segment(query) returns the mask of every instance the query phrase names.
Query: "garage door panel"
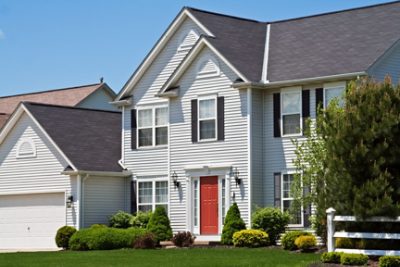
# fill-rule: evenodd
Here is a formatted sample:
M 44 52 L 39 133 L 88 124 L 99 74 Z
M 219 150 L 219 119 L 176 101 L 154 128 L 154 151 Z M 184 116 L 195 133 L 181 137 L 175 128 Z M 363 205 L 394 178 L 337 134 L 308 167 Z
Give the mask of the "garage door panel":
M 6 249 L 13 248 L 19 249 L 28 248 L 55 248 L 56 246 L 54 239 L 56 232 L 60 226 L 65 225 L 65 198 L 64 193 L 47 193 L 43 194 L 17 195 L 0 196 L 0 248 Z

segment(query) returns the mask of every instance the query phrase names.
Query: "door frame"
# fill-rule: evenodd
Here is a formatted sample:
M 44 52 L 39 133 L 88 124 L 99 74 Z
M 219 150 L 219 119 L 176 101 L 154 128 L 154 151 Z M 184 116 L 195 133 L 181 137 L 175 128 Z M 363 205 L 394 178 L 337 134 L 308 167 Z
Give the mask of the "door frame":
M 225 179 L 225 215 L 229 208 L 231 200 L 231 180 L 230 173 L 231 167 L 230 165 L 226 167 L 219 167 L 214 169 L 203 168 L 205 169 L 200 168 L 195 171 L 187 172 L 187 188 L 191 189 L 186 191 L 188 201 L 186 202 L 187 208 L 187 222 L 186 220 L 187 227 L 187 231 L 190 231 L 196 235 L 200 235 L 200 221 L 201 223 L 200 214 L 200 177 L 214 176 L 218 176 L 218 236 L 222 233 L 223 222 L 222 221 L 222 201 L 222 180 Z M 197 219 L 198 223 L 195 226 L 195 216 L 194 212 L 196 203 L 195 202 L 195 187 L 196 181 L 198 186 L 197 211 Z

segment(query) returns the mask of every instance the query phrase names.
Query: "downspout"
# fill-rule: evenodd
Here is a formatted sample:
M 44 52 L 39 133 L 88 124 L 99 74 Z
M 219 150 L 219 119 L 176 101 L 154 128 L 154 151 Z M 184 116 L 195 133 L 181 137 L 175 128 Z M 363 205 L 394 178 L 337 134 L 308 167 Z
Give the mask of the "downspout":
M 248 136 L 248 186 L 249 190 L 248 195 L 249 200 L 248 201 L 248 208 L 249 216 L 248 214 L 249 220 L 249 228 L 251 224 L 251 218 L 252 198 L 252 181 L 251 177 L 252 173 L 252 90 L 250 86 L 247 90 L 247 97 L 248 103 L 247 108 Z
M 125 160 L 124 156 L 125 152 L 125 132 L 124 127 L 125 111 L 125 107 L 123 104 L 122 108 L 122 112 L 121 129 L 121 158 L 118 162 L 119 165 L 125 170 L 127 169 L 125 165 Z
M 81 175 L 78 174 L 77 177 L 77 195 L 78 197 L 77 202 L 76 204 L 78 209 L 77 216 L 77 229 L 79 230 L 81 226 L 81 213 L 82 209 L 81 204 L 82 203 L 81 199 L 82 195 L 81 190 Z

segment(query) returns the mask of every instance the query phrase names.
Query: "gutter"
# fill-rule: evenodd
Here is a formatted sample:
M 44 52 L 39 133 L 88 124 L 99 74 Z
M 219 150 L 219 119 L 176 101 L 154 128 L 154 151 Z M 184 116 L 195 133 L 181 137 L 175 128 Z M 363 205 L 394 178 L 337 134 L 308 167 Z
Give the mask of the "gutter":
M 326 76 L 315 77 L 311 78 L 297 79 L 283 81 L 271 82 L 267 83 L 253 82 L 244 82 L 236 83 L 232 84 L 232 87 L 238 89 L 246 89 L 250 87 L 257 89 L 266 89 L 286 86 L 297 85 L 309 83 L 325 82 L 330 81 L 336 80 L 351 79 L 360 76 L 364 76 L 369 75 L 364 71 L 358 72 L 341 74 Z
M 115 172 L 111 172 L 93 171 L 88 171 L 81 170 L 77 171 L 65 171 L 61 172 L 61 174 L 66 175 L 82 175 L 101 176 L 120 177 L 128 177 L 132 175 L 132 172 L 130 171 Z
M 130 98 L 131 99 L 127 99 L 115 101 L 109 102 L 109 104 L 119 106 L 128 106 L 132 104 L 132 99 Z

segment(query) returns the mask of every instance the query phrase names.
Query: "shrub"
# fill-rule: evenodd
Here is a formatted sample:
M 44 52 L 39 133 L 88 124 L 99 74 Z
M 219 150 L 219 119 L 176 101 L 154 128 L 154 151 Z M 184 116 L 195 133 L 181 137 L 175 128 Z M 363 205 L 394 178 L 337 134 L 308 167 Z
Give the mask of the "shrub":
M 155 239 L 155 237 L 153 233 L 147 233 L 133 241 L 133 247 L 136 249 L 153 249 L 156 247 L 157 243 Z
M 233 236 L 233 242 L 234 246 L 239 247 L 258 247 L 267 246 L 269 243 L 269 238 L 267 233 L 261 230 L 251 229 L 247 230 L 242 230 L 234 233 Z
M 368 262 L 368 256 L 361 254 L 351 254 L 343 253 L 342 255 L 341 253 L 341 258 L 340 263 L 343 265 L 366 265 Z
M 379 258 L 379 267 L 400 267 L 400 256 L 384 256 Z
M 284 234 L 281 240 L 282 245 L 285 250 L 294 250 L 298 249 L 298 248 L 295 243 L 295 241 L 298 237 L 303 236 L 309 236 L 313 234 L 307 232 L 301 231 L 291 231 Z
M 233 244 L 232 239 L 234 233 L 241 230 L 246 229 L 246 226 L 244 222 L 240 216 L 240 212 L 237 203 L 233 203 L 233 204 L 229 209 L 226 216 L 224 223 L 221 239 L 221 243 L 226 245 L 230 245 Z
M 173 236 L 172 241 L 174 244 L 175 245 L 179 247 L 189 247 L 193 244 L 196 237 L 193 235 L 188 231 L 186 232 L 179 232 Z
M 90 226 L 91 229 L 106 228 L 107 228 L 107 226 L 103 224 L 94 224 Z
M 170 240 L 172 237 L 172 231 L 167 213 L 164 207 L 159 206 L 155 210 L 149 221 L 148 226 L 147 224 L 147 229 L 155 235 L 155 238 L 157 242 L 157 244 L 161 241 Z
M 302 235 L 295 239 L 295 244 L 300 250 L 305 251 L 306 251 L 316 246 L 316 240 L 315 236 L 311 235 L 307 236 Z
M 133 227 L 144 228 L 146 228 L 150 219 L 152 215 L 152 213 L 151 211 L 147 212 L 138 211 L 134 217 L 133 215 L 130 221 L 130 225 Z
M 71 238 L 69 243 L 71 250 L 108 250 L 113 249 L 128 248 L 132 247 L 133 242 L 148 232 L 144 229 L 135 228 L 123 229 L 112 228 L 104 227 L 95 227 L 93 228 L 88 228 L 77 231 Z
M 344 248 L 351 249 L 355 248 L 355 243 L 352 239 L 348 238 L 336 238 L 335 241 L 335 247 L 340 248 Z
M 58 229 L 58 230 L 55 238 L 57 246 L 62 248 L 67 249 L 69 248 L 69 241 L 71 237 L 76 231 L 77 230 L 73 227 L 69 226 L 64 226 Z
M 132 215 L 129 213 L 122 211 L 118 211 L 117 213 L 109 217 L 109 226 L 115 228 L 121 228 L 125 229 L 131 227 L 130 222 L 132 218 Z
M 337 252 L 326 252 L 321 255 L 321 261 L 325 263 L 335 263 L 339 264 L 340 262 L 341 253 Z
M 259 229 L 263 230 L 268 233 L 271 243 L 275 244 L 277 239 L 279 238 L 279 235 L 285 231 L 285 228 L 289 222 L 290 218 L 289 213 L 283 212 L 279 209 L 275 208 L 263 208 L 255 211 L 252 216 L 252 229 Z

